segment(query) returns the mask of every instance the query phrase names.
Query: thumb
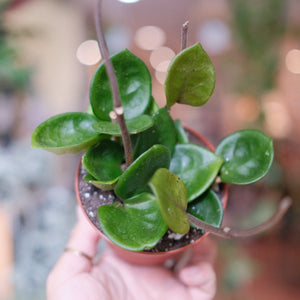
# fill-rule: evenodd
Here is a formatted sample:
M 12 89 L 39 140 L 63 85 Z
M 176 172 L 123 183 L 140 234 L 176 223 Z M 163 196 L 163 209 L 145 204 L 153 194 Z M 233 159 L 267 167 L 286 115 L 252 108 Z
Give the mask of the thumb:
M 213 299 L 216 292 L 216 277 L 215 273 L 211 264 L 206 262 L 203 262 L 196 265 L 188 266 L 184 268 L 180 271 L 178 275 L 180 280 L 186 285 L 189 290 L 190 294 L 192 295 L 192 299 L 197 299 L 206 300 Z

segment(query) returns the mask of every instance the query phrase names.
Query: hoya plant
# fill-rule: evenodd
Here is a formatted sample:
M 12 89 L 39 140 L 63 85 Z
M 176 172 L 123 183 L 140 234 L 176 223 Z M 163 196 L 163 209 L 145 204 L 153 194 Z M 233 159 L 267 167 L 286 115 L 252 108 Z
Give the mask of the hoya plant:
M 152 95 L 152 86 L 150 73 L 144 62 L 127 49 L 109 57 L 101 31 L 98 30 L 100 48 L 104 61 L 95 72 L 90 85 L 90 109 L 86 112 L 72 112 L 56 115 L 40 124 L 32 133 L 32 146 L 58 154 L 72 154 L 83 151 L 82 164 L 87 173 L 84 179 L 101 190 L 112 190 L 119 200 L 111 204 L 99 206 L 98 211 L 99 223 L 105 235 L 115 244 L 128 250 L 139 251 L 155 246 L 168 229 L 176 233 L 183 235 L 190 231 L 190 226 L 204 229 L 223 236 L 237 236 L 241 233 L 226 227 L 222 229 L 223 205 L 218 195 L 212 188 L 216 180 L 226 183 L 242 185 L 253 183 L 265 176 L 271 167 L 274 155 L 272 140 L 261 131 L 249 129 L 235 132 L 221 140 L 214 151 L 189 141 L 189 137 L 180 120 L 173 120 L 169 113 L 175 103 L 193 106 L 202 106 L 209 100 L 214 90 L 216 77 L 214 67 L 209 57 L 199 43 L 187 48 L 184 45 L 182 51 L 175 56 L 168 69 L 164 87 L 166 99 L 166 106 L 160 109 Z M 248 233 L 256 233 L 257 228 Z

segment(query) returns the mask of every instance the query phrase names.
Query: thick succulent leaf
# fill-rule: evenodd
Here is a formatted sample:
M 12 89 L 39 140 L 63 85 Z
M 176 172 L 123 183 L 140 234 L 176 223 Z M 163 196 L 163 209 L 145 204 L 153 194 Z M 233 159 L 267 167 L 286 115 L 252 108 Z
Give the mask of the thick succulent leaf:
M 174 123 L 177 135 L 177 142 L 180 144 L 184 144 L 189 143 L 189 139 L 187 134 L 183 126 L 182 125 L 181 120 L 178 119 L 174 121 Z
M 143 251 L 146 247 L 150 248 L 154 247 L 166 232 L 168 227 L 162 217 L 159 209 L 157 200 L 150 194 L 144 193 L 127 200 L 127 201 L 123 206 L 118 203 L 114 203 L 110 205 L 101 206 L 98 210 L 99 223 L 105 235 L 115 244 L 125 249 L 132 251 Z
M 161 145 L 154 145 L 148 150 L 135 160 L 124 172 L 120 177 L 118 182 L 115 188 L 116 195 L 122 199 L 127 199 L 137 194 L 140 190 L 144 190 L 145 185 L 147 185 L 149 181 L 155 172 L 159 168 L 168 168 L 170 163 L 170 152 L 165 146 Z
M 182 180 L 172 173 L 167 169 L 162 168 L 157 170 L 151 179 L 149 184 L 159 203 L 159 207 L 162 215 L 165 221 L 168 225 L 171 230 L 177 233 L 181 234 L 185 234 L 189 231 L 190 227 L 188 218 L 186 213 L 187 205 L 187 192 L 184 184 Z
M 152 127 L 133 138 L 134 152 L 134 157 L 137 157 L 147 150 L 152 146 L 156 144 L 160 144 L 165 146 L 169 149 L 170 153 L 173 153 L 177 137 L 175 128 L 173 120 L 165 108 L 161 108 L 153 115 L 153 119 L 154 125 Z
M 219 156 L 223 157 L 225 161 L 221 169 L 221 180 L 225 182 L 236 184 L 247 184 L 255 182 L 264 177 L 271 167 L 274 155 L 273 144 L 271 139 L 261 131 L 252 129 L 238 131 L 224 138 L 217 147 L 215 153 Z
M 129 134 L 136 134 L 146 130 L 151 127 L 153 126 L 153 121 L 151 117 L 147 115 L 140 115 L 140 116 L 127 120 L 126 123 Z M 100 121 L 94 124 L 94 129 L 98 132 L 104 134 L 106 134 L 116 136 L 121 136 L 121 132 L 120 127 L 117 123 L 113 123 L 108 121 Z
M 200 106 L 206 103 L 213 93 L 215 85 L 215 72 L 214 67 L 209 57 L 200 44 L 199 43 L 184 50 L 174 57 L 168 69 L 165 84 L 165 90 L 167 101 L 167 107 L 170 108 L 173 104 L 178 103 L 187 104 L 193 106 Z
M 187 212 L 206 223 L 216 227 L 220 227 L 222 223 L 223 217 L 223 208 L 222 203 L 218 196 L 214 191 L 210 190 L 206 192 L 197 199 L 188 205 Z M 194 226 L 193 224 L 190 225 Z
M 94 178 L 91 174 L 87 174 L 84 178 L 85 181 L 90 183 L 94 185 L 96 187 L 100 189 L 108 191 L 109 190 L 113 190 L 118 180 L 118 177 L 115 178 L 110 181 L 102 181 Z
M 34 131 L 31 138 L 31 143 L 32 147 L 43 149 L 58 154 L 74 154 L 88 148 L 99 141 L 101 137 L 98 132 L 93 129 L 93 124 L 97 122 L 97 119 L 88 113 L 73 112 L 71 113 L 66 113 L 57 115 L 50 118 L 39 125 Z
M 102 141 L 98 144 L 92 147 L 83 154 L 82 159 L 82 163 L 84 167 L 87 171 L 90 174 L 98 181 L 111 183 L 111 182 L 116 180 L 122 173 L 121 167 L 120 166 L 124 159 L 124 154 L 123 149 L 119 143 L 112 141 L 107 139 Z
M 182 179 L 186 187 L 188 196 L 188 200 L 189 202 L 193 200 L 199 196 L 208 189 L 215 179 L 218 173 L 223 162 L 223 159 L 219 157 L 210 151 L 200 146 L 192 144 L 177 144 L 171 160 L 170 171 Z
M 126 119 L 130 119 L 145 113 L 150 104 L 152 92 L 151 76 L 144 62 L 130 52 L 130 51 L 126 49 L 111 57 L 111 59 L 115 72 L 119 89 L 121 101 Z M 109 121 L 110 119 L 109 114 L 113 109 L 113 100 L 110 82 L 109 81 L 104 63 L 102 63 L 95 73 L 92 79 L 90 89 L 90 101 L 94 113 L 100 120 Z

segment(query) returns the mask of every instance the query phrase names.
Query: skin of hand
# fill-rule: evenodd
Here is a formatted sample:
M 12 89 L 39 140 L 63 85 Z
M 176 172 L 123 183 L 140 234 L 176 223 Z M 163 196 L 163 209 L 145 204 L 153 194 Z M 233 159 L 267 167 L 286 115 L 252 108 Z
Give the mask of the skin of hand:
M 212 262 L 215 256 L 215 246 L 210 239 L 206 237 L 200 242 L 198 247 L 194 247 L 191 258 L 188 264 L 175 272 L 170 269 L 160 265 L 156 266 L 140 266 L 127 263 L 116 256 L 109 248 L 102 253 L 99 259 L 96 263 L 92 263 L 89 259 L 71 252 L 64 252 L 49 276 L 47 282 L 47 300 L 64 300 L 68 299 L 77 300 L 150 300 L 172 299 L 173 300 L 206 300 L 213 299 L 216 291 L 216 276 L 212 266 Z M 81 212 L 78 212 L 78 222 L 71 235 L 68 247 L 79 250 L 92 257 L 96 257 L 98 244 L 100 237 L 98 232 L 90 225 Z

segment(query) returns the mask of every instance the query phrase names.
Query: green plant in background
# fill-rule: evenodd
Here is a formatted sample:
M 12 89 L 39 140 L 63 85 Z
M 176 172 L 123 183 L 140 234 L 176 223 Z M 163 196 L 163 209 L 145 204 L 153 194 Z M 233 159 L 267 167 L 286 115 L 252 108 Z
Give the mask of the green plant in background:
M 15 92 L 24 91 L 28 86 L 30 79 L 30 70 L 25 67 L 21 67 L 18 60 L 19 56 L 18 51 L 13 47 L 9 45 L 8 39 L 10 38 L 11 34 L 7 29 L 4 24 L 4 14 L 6 10 L 9 6 L 12 1 L 2 1 L 0 4 L 0 90 L 3 91 Z
M 10 5 L 13 1 L 1 1 L 0 6 L 0 104 L 2 112 L 7 110 L 7 109 L 12 111 L 12 113 L 6 114 L 6 117 L 0 119 L 0 146 L 8 146 L 12 141 L 12 140 L 18 136 L 18 132 L 22 125 L 21 123 L 24 115 L 24 107 L 25 93 L 29 90 L 32 71 L 29 67 L 22 64 L 21 51 L 11 44 L 11 40 L 22 33 L 12 32 L 4 22 L 6 10 L 11 9 Z
M 232 0 L 233 22 L 233 30 L 242 62 L 243 69 L 237 70 L 237 75 L 234 82 L 238 91 L 253 94 L 258 96 L 274 87 L 279 62 L 278 53 L 279 42 L 285 30 L 285 25 L 286 2 L 279 0 L 252 1 L 238 0 Z
M 126 49 L 109 58 L 102 32 L 100 22 L 98 18 L 98 34 L 100 47 L 104 60 L 94 74 L 90 88 L 91 113 L 73 112 L 57 115 L 40 124 L 32 134 L 32 146 L 59 154 L 73 154 L 83 150 L 82 164 L 88 173 L 85 180 L 104 190 L 113 190 L 120 201 L 99 207 L 98 214 L 101 227 L 107 237 L 114 243 L 128 250 L 139 251 L 155 246 L 168 229 L 180 234 L 186 234 L 191 226 L 204 229 L 225 237 L 244 236 L 256 233 L 278 219 L 290 204 L 285 202 L 273 219 L 264 224 L 246 232 L 241 232 L 227 227 L 220 228 L 223 216 L 222 202 L 212 188 L 217 178 L 225 182 L 235 184 L 249 184 L 262 178 L 270 169 L 274 155 L 272 140 L 259 130 L 244 130 L 233 133 L 222 140 L 213 152 L 201 146 L 191 143 L 187 133 L 179 120 L 173 120 L 170 115 L 170 110 L 175 103 L 197 106 L 203 105 L 211 98 L 215 85 L 215 71 L 210 59 L 200 44 L 196 44 L 188 48 L 184 46 L 182 51 L 174 58 L 169 67 L 165 83 L 166 107 L 159 108 L 151 94 L 152 87 L 150 74 L 144 62 Z

